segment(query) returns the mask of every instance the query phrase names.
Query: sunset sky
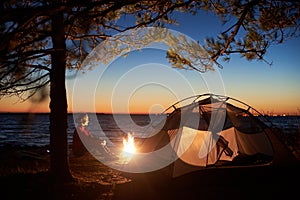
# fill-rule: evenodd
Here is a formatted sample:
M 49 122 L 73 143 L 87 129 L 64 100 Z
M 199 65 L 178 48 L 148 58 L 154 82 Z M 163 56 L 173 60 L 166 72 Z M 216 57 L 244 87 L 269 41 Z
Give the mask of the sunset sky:
M 108 66 L 100 66 L 84 74 L 79 73 L 76 78 L 68 78 L 66 83 L 68 96 L 69 112 L 74 111 L 114 113 L 124 112 L 139 113 L 160 112 L 175 102 L 191 95 L 211 92 L 224 94 L 245 102 L 264 114 L 300 114 L 300 58 L 299 54 L 300 46 L 300 38 L 289 40 L 280 45 L 270 47 L 265 58 L 274 65 L 270 66 L 264 62 L 248 61 L 238 55 L 233 55 L 229 63 L 219 62 L 223 65 L 223 69 L 218 69 L 214 72 L 209 72 L 204 74 L 194 71 L 181 70 L 172 68 L 166 57 L 166 50 L 151 48 L 132 52 L 125 58 L 121 57 L 115 60 Z M 226 29 L 217 18 L 206 14 L 200 14 L 195 16 L 180 14 L 178 18 L 179 24 L 167 27 L 186 35 L 203 45 L 205 37 L 214 37 Z M 30 101 L 20 102 L 16 98 L 8 97 L 0 100 L 0 112 L 49 112 L 49 98 L 38 104 L 34 104 Z

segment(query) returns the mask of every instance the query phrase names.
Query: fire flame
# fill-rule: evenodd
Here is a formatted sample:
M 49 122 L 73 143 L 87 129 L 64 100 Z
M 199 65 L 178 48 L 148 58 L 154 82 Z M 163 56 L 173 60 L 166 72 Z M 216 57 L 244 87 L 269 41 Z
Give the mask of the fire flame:
M 134 136 L 133 138 L 132 134 L 128 133 L 127 138 L 123 138 L 123 151 L 122 155 L 126 157 L 130 157 L 134 154 L 136 153 L 136 148 L 134 142 Z

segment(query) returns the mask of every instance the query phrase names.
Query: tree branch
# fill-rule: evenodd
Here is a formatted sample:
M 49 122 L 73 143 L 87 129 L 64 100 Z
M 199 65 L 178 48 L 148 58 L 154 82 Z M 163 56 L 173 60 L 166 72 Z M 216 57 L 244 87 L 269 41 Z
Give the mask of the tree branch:
M 225 44 L 223 48 L 222 48 L 215 54 L 210 58 L 214 61 L 218 61 L 217 60 L 227 49 L 232 41 L 234 41 L 234 39 L 243 23 L 243 20 L 244 22 L 246 16 L 250 10 L 259 0 L 255 0 L 250 2 L 245 6 L 245 8 L 242 13 L 239 19 L 235 25 L 235 27 L 229 38 L 227 39 Z

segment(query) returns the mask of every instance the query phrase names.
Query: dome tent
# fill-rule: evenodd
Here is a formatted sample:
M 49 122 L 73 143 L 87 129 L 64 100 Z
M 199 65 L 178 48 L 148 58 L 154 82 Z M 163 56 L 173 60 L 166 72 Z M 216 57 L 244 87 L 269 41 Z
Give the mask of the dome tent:
M 139 148 L 140 153 L 162 152 L 154 162 L 161 162 L 161 160 L 170 160 L 171 164 L 166 167 L 172 177 L 177 177 L 193 171 L 210 168 L 236 166 L 271 165 L 285 163 L 289 160 L 293 160 L 293 156 L 285 146 L 279 141 L 271 123 L 262 115 L 256 110 L 250 106 L 236 99 L 221 95 L 207 94 L 203 94 L 190 97 L 182 100 L 169 107 L 163 114 L 166 116 L 162 122 L 157 124 L 151 132 L 150 137 L 144 138 Z M 133 163 L 140 163 L 136 159 Z M 167 149 L 167 151 L 161 151 L 162 149 Z

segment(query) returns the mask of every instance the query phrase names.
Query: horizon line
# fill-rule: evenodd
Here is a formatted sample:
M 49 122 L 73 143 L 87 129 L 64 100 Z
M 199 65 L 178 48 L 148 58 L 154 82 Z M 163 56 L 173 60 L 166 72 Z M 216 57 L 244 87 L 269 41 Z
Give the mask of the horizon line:
M 66 114 L 75 114 L 84 113 L 91 114 L 91 113 L 107 115 L 114 115 L 112 114 L 120 115 L 118 114 L 123 115 L 127 114 L 134 115 L 145 115 L 152 114 L 150 115 L 164 114 L 162 113 L 134 113 L 136 112 L 132 113 L 121 113 L 123 112 L 117 113 L 101 112 L 69 112 Z M 0 111 L 0 114 L 50 114 L 51 112 L 26 112 L 24 111 L 25 112 L 20 111 L 20 112 L 13 111 L 9 112 L 5 111 Z
M 115 115 L 113 114 L 120 115 L 127 115 L 125 114 L 134 115 L 157 115 L 164 114 L 163 112 L 159 113 L 125 113 L 120 112 L 120 113 L 101 112 L 95 112 L 96 113 L 94 114 L 101 115 Z M 24 112 L 20 111 L 20 112 L 13 111 L 9 112 L 5 111 L 0 111 L 0 114 L 49 114 L 52 112 Z M 288 113 L 289 114 L 284 113 L 282 114 L 260 114 L 263 116 L 271 116 L 269 117 L 276 116 L 283 116 L 281 117 L 288 116 L 300 116 L 300 114 L 296 113 L 292 114 Z M 95 113 L 93 112 L 69 112 L 67 113 L 68 115 L 73 114 L 86 113 L 88 114 Z

